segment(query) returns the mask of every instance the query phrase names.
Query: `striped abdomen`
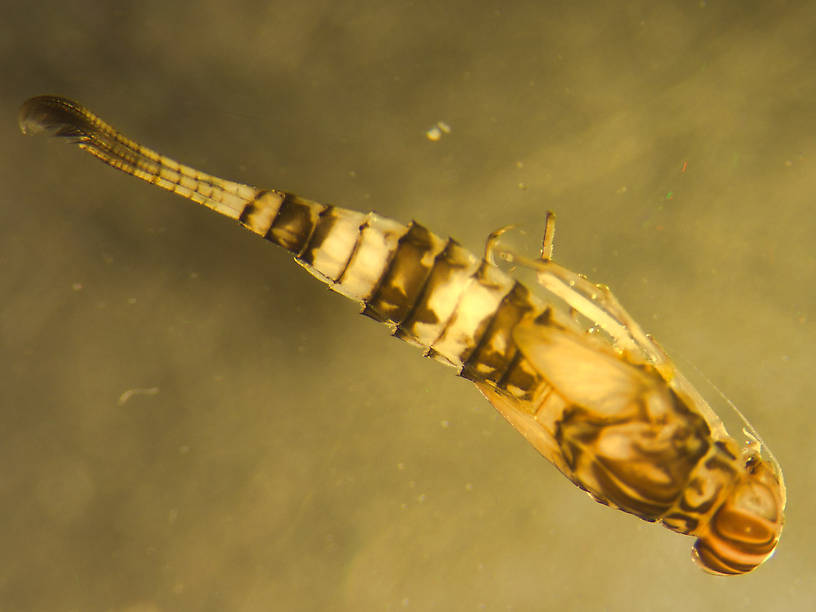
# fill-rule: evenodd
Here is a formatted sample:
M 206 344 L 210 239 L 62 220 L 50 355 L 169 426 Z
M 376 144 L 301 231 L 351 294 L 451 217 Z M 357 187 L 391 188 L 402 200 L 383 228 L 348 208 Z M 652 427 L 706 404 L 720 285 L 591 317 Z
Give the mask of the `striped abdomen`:
M 299 263 L 334 290 L 363 304 L 363 314 L 390 326 L 394 336 L 423 348 L 426 355 L 456 368 L 462 376 L 480 382 L 488 382 L 520 398 L 531 399 L 543 381 L 530 367 L 526 367 L 512 340 L 512 330 L 519 321 L 537 316 L 544 310 L 526 288 L 491 264 L 475 256 L 452 239 L 442 239 L 414 221 L 406 226 L 371 212 L 366 214 L 308 201 L 282 192 L 269 191 L 247 204 L 239 219 L 246 227 L 292 252 Z
M 748 573 L 771 555 L 782 530 L 785 493 L 781 472 L 776 464 L 765 462 L 755 448 L 741 451 L 712 410 L 672 365 L 663 352 L 622 309 L 609 291 L 551 262 L 548 257 L 531 263 L 544 290 L 611 338 L 605 344 L 550 304 L 531 295 L 527 288 L 486 261 L 465 250 L 454 241 L 438 237 L 416 222 L 404 225 L 372 213 L 366 214 L 314 202 L 277 190 L 264 190 L 214 177 L 178 163 L 128 139 L 81 106 L 63 98 L 44 96 L 31 99 L 21 109 L 20 124 L 24 132 L 48 131 L 67 138 L 111 166 L 204 205 L 239 222 L 253 232 L 288 250 L 304 268 L 338 292 L 361 303 L 363 314 L 388 325 L 396 337 L 423 348 L 424 354 L 456 368 L 460 375 L 475 382 L 492 404 L 553 464 L 598 501 L 696 538 L 695 559 L 710 572 L 725 574 Z
M 28 133 L 47 132 L 67 138 L 111 166 L 204 205 L 239 222 L 253 232 L 290 251 L 301 265 L 336 291 L 362 303 L 364 314 L 389 325 L 394 336 L 422 347 L 427 355 L 456 368 L 463 377 L 479 382 L 486 382 L 520 399 L 532 399 L 545 382 L 522 358 L 512 339 L 512 329 L 521 319 L 533 319 L 545 309 L 521 284 L 449 239 L 442 239 L 414 221 L 407 226 L 372 213 L 362 213 L 315 202 L 278 190 L 264 190 L 211 176 L 177 162 L 132 141 L 77 103 L 59 97 L 39 96 L 24 103 L 20 115 L 21 130 Z

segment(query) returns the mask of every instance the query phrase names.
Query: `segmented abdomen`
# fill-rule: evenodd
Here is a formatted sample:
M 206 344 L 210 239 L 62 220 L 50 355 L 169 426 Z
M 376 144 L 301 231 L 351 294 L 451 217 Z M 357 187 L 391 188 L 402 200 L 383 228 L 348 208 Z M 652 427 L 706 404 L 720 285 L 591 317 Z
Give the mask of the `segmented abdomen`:
M 46 132 L 75 141 L 78 146 L 113 167 L 206 206 L 227 217 L 240 221 L 246 228 L 292 252 L 299 263 L 338 292 L 363 303 L 363 313 L 391 326 L 393 335 L 424 348 L 427 355 L 456 368 L 465 378 L 493 385 L 521 400 L 536 397 L 545 385 L 540 375 L 523 359 L 511 339 L 512 329 L 522 318 L 539 316 L 545 308 L 522 285 L 449 239 L 445 241 L 415 222 L 406 226 L 373 213 L 366 214 L 315 202 L 278 190 L 263 190 L 203 173 L 134 142 L 76 102 L 61 97 L 41 96 L 28 100 L 21 108 L 19 122 L 24 133 Z
M 264 190 L 211 176 L 176 162 L 127 138 L 80 105 L 60 97 L 42 96 L 28 100 L 21 109 L 20 124 L 23 132 L 48 132 L 67 138 L 111 166 L 215 210 L 292 253 L 301 265 L 336 291 L 361 303 L 363 314 L 388 325 L 396 337 L 423 348 L 425 355 L 456 368 L 460 375 L 475 382 L 490 401 L 545 457 L 597 500 L 696 538 L 695 557 L 706 570 L 722 574 L 747 573 L 768 558 L 776 545 L 782 528 L 785 491 L 779 466 L 765 463 L 757 451 L 742 452 L 713 412 L 680 375 L 609 294 L 605 310 L 593 303 L 598 286 L 572 288 L 588 282 L 563 268 L 558 274 L 548 261 L 549 281 L 566 282 L 560 294 L 557 285 L 547 284 L 555 296 L 586 316 L 601 315 L 601 330 L 629 344 L 600 345 L 545 301 L 535 297 L 520 283 L 450 239 L 442 239 L 414 221 L 407 226 L 385 218 L 317 203 L 277 190 Z M 629 354 L 632 348 L 643 351 L 643 359 Z
M 292 252 L 299 263 L 334 290 L 363 304 L 363 314 L 390 326 L 395 336 L 424 349 L 426 355 L 456 368 L 462 376 L 475 381 L 488 382 L 520 399 L 531 399 L 545 382 L 524 360 L 512 340 L 512 329 L 522 318 L 532 318 L 543 312 L 543 307 L 526 288 L 491 264 L 477 257 L 451 239 L 442 239 L 414 221 L 407 226 L 372 212 L 366 214 L 310 201 L 279 191 L 259 191 L 257 196 L 246 204 L 238 218 L 247 228 Z

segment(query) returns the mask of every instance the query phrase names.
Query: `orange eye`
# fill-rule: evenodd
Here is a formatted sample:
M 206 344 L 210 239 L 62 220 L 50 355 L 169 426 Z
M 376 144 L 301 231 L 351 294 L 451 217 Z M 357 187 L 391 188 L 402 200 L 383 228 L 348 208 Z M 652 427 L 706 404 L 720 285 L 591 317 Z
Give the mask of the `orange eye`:
M 778 540 L 778 531 L 769 532 L 765 525 L 752 525 L 749 521 L 745 521 L 743 525 L 748 535 L 746 539 L 737 540 L 711 532 L 707 537 L 698 539 L 694 545 L 693 556 L 694 562 L 710 573 L 722 575 L 742 574 L 752 571 L 771 556 Z M 768 537 L 761 541 L 757 540 L 753 535 L 761 531 Z
M 746 573 L 754 569 L 772 555 L 780 536 L 783 523 L 782 510 L 783 505 L 778 484 L 768 470 L 755 470 L 735 488 L 713 517 L 709 525 L 708 533 L 698 539 L 694 546 L 693 557 L 696 563 L 709 572 L 722 575 Z
M 725 504 L 717 514 L 714 519 L 712 526 L 719 536 L 729 541 L 740 544 L 744 549 L 753 548 L 757 552 L 768 551 L 768 545 L 772 545 L 778 535 L 779 527 L 776 520 L 770 520 L 761 514 L 750 512 L 730 504 Z
M 709 545 L 707 540 L 697 539 L 692 550 L 692 558 L 694 562 L 706 572 L 717 575 L 730 575 L 747 573 L 754 569 L 758 564 L 754 565 L 748 565 L 736 564 L 731 560 L 723 556 Z

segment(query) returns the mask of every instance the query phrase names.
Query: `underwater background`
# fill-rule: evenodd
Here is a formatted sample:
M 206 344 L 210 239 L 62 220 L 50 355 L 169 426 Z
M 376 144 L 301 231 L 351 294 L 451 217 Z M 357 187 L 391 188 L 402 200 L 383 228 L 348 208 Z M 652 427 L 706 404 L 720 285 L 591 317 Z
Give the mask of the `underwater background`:
M 66 2 L 46 0 L 6 9 L 0 29 L 0 502 L 0 611 L 349 610 L 812 610 L 816 605 L 816 459 L 816 245 L 816 5 L 803 1 L 645 2 L 330 2 L 326 1 Z M 44 92 L 73 97 L 140 143 L 215 175 L 424 225 L 480 253 L 488 233 L 511 222 L 539 234 L 548 208 L 558 213 L 555 260 L 608 286 L 633 317 L 658 339 L 685 372 L 700 371 L 741 408 L 779 459 L 788 483 L 787 525 L 774 559 L 744 578 L 711 578 L 690 563 L 691 539 L 595 504 L 535 452 L 467 382 L 357 314 L 358 306 L 325 289 L 279 250 L 209 211 L 102 166 L 68 146 L 21 136 L 15 122 L 20 103 Z M 724 403 L 711 388 L 699 389 L 719 411 Z

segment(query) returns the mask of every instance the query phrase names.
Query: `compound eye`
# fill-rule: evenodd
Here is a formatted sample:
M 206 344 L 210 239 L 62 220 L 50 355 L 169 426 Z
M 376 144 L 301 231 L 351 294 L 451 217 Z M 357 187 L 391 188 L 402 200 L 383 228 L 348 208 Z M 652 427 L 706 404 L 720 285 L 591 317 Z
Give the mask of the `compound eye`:
M 748 567 L 736 567 L 726 559 L 723 558 L 709 545 L 707 540 L 697 539 L 692 550 L 692 558 L 695 564 L 706 572 L 716 575 L 732 575 L 746 573 L 752 570 L 756 566 Z
M 775 541 L 779 528 L 779 510 L 776 498 L 766 487 L 760 484 L 751 483 L 746 485 L 740 486 L 718 512 L 715 516 L 712 526 L 719 536 L 731 541 L 742 543 L 744 547 L 761 549 L 766 548 L 768 544 Z
M 694 561 L 705 570 L 713 574 L 728 575 L 750 572 L 772 555 L 778 541 L 782 526 L 782 511 L 779 497 L 764 483 L 748 481 L 738 485 L 714 516 L 709 526 L 709 532 L 696 541 L 693 552 Z

